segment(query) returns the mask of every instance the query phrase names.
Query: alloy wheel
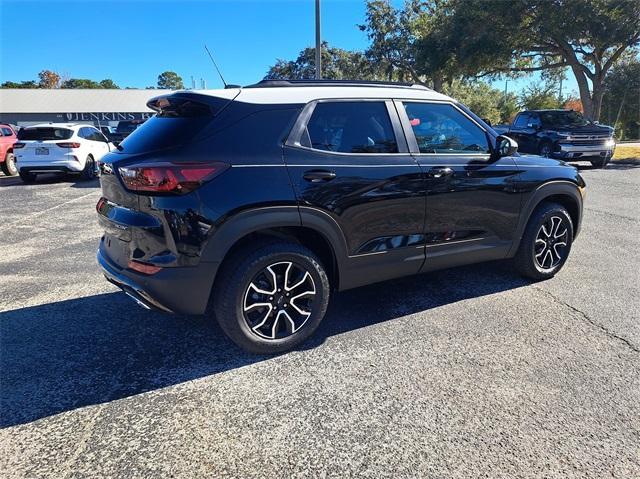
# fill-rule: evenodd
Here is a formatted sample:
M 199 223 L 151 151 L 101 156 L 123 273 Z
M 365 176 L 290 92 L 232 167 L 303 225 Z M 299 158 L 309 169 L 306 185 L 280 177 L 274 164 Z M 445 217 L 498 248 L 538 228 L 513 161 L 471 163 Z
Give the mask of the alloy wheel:
M 296 263 L 285 261 L 272 264 L 261 270 L 248 285 L 243 300 L 243 313 L 245 321 L 252 332 L 262 338 L 270 340 L 283 339 L 293 334 L 302 328 L 312 314 L 312 305 L 317 292 L 315 283 L 311 274 L 302 266 Z
M 556 216 L 552 216 L 539 227 L 534 246 L 534 255 L 537 265 L 544 270 L 551 270 L 560 264 L 564 256 L 564 251 L 567 247 L 569 230 L 562 217 Z

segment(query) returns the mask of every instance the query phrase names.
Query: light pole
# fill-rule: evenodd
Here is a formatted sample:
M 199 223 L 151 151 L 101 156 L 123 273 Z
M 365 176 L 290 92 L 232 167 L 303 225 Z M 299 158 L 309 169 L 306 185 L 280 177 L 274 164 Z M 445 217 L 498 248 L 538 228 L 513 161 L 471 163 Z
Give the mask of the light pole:
M 320 0 L 315 0 L 315 79 L 322 79 L 321 54 L 321 21 L 320 4 Z

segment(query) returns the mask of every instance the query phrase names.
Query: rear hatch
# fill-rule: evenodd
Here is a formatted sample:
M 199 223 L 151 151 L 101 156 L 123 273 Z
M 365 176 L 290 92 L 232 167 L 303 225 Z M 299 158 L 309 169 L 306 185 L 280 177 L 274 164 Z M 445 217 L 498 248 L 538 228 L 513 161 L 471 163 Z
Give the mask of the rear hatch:
M 24 144 L 24 146 L 16 150 L 20 162 L 45 162 L 54 160 L 56 156 L 67 150 L 62 148 L 58 144 L 69 140 L 74 134 L 73 130 L 67 128 L 55 127 L 37 127 L 35 128 L 23 128 L 18 134 L 18 142 Z
M 102 244 L 111 259 L 120 267 L 124 267 L 135 252 L 144 254 L 144 259 L 160 254 L 176 253 L 175 236 L 171 231 L 172 225 L 167 221 L 163 206 L 170 202 L 171 197 L 135 193 L 124 187 L 121 168 L 147 163 L 168 162 L 179 160 L 199 160 L 188 155 L 188 145 L 207 135 L 216 116 L 236 97 L 222 98 L 193 93 L 181 92 L 175 94 L 154 98 L 147 104 L 158 113 L 136 129 L 118 146 L 118 150 L 107 155 L 101 161 L 101 177 L 102 197 L 98 205 L 99 220 L 106 233 Z

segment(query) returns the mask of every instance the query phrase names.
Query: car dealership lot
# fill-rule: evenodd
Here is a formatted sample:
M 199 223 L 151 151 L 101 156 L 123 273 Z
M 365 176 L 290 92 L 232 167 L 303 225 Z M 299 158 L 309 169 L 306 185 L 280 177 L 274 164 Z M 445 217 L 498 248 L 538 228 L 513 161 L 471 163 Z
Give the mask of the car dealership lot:
M 640 476 L 640 166 L 611 165 L 605 170 L 584 169 L 588 192 L 583 230 L 562 273 L 548 282 L 532 284 L 517 277 L 501 264 L 473 266 L 399 280 L 345 292 L 335 297 L 325 322 L 303 349 L 277 357 L 249 356 L 223 337 L 217 326 L 201 318 L 172 317 L 142 310 L 100 277 L 94 256 L 100 234 L 94 207 L 100 195 L 96 182 L 49 182 L 23 186 L 19 179 L 0 177 L 0 401 L 0 467 L 10 477 L 296 477 L 312 476 L 475 477 L 553 476 L 560 477 Z

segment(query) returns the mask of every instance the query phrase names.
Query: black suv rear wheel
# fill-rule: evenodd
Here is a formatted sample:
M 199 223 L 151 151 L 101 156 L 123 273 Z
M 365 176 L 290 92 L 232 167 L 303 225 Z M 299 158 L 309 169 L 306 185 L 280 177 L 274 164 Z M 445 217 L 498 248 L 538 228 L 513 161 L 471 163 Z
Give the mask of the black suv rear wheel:
M 247 248 L 237 252 L 224 266 L 217 277 L 213 301 L 216 318 L 226 335 L 245 350 L 255 353 L 275 354 L 295 347 L 308 338 L 316 329 L 326 313 L 330 292 L 329 280 L 322 264 L 313 252 L 299 244 L 279 241 L 264 244 L 257 248 Z
M 550 202 L 541 204 L 533 213 L 526 228 L 517 253 L 514 259 L 517 270 L 524 276 L 537 280 L 543 280 L 553 277 L 563 266 L 567 259 L 571 249 L 574 231 L 571 218 L 567 211 L 562 205 Z

